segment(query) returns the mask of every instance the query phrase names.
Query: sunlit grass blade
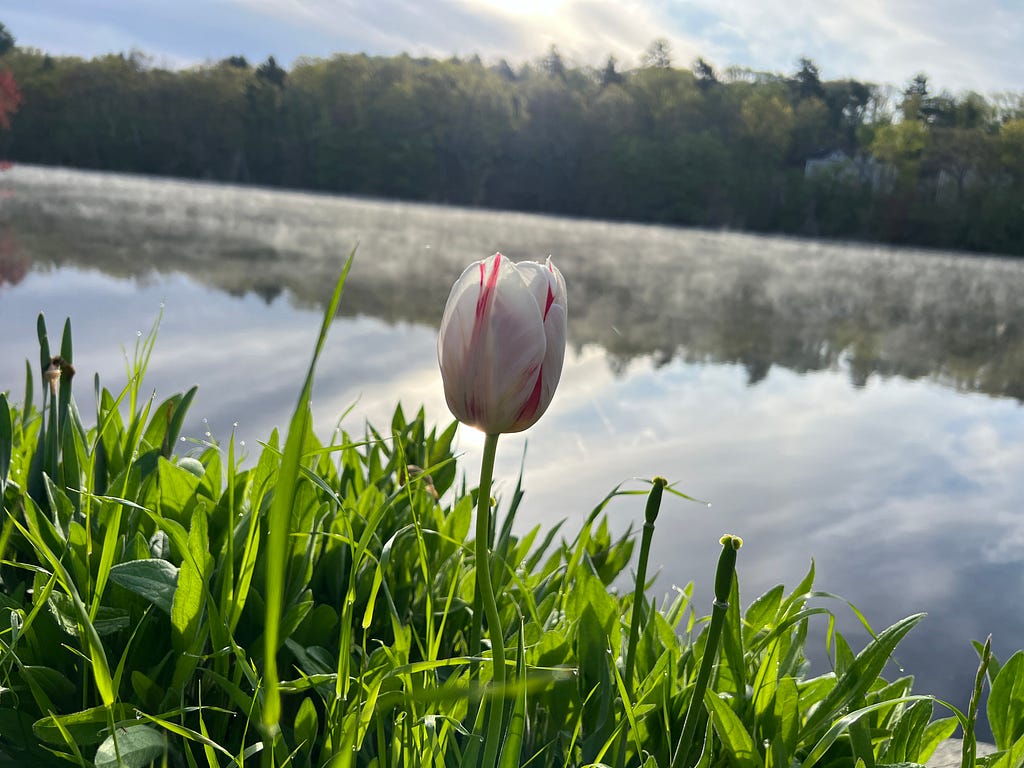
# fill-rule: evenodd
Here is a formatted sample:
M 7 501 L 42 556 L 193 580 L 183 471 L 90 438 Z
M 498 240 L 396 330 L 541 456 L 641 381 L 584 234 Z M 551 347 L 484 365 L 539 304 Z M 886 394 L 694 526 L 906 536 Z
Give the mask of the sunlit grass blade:
M 265 732 L 271 740 L 278 733 L 281 709 L 277 662 L 286 567 L 285 558 L 290 525 L 293 497 L 299 476 L 299 468 L 310 418 L 309 405 L 317 361 L 322 351 L 331 322 L 338 310 L 345 282 L 355 255 L 354 248 L 348 256 L 324 315 L 310 365 L 290 424 L 274 494 L 268 516 L 265 622 L 264 627 L 264 683 L 265 687 L 262 723 Z
M 0 511 L 4 510 L 4 500 L 11 463 L 13 444 L 13 426 L 11 420 L 11 411 L 5 394 L 0 391 Z M 2 550 L 0 550 L 0 556 L 2 556 Z

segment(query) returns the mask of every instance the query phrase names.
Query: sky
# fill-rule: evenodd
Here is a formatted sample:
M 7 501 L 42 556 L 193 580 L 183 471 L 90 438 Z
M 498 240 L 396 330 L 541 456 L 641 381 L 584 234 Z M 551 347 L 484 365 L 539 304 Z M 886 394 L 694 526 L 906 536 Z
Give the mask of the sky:
M 57 55 L 91 56 L 136 50 L 150 56 L 157 67 L 188 67 L 239 54 L 256 63 L 271 55 L 288 67 L 300 56 L 328 57 L 336 53 L 367 53 L 373 55 L 479 56 L 488 63 L 504 58 L 514 65 L 543 56 L 553 44 L 571 64 L 601 66 L 612 54 L 622 70 L 636 66 L 653 39 L 668 40 L 676 67 L 688 67 L 700 55 L 720 70 L 732 65 L 791 74 L 802 56 L 816 62 L 823 79 L 851 78 L 903 87 L 917 72 L 927 73 L 933 91 L 1024 92 L 1024 0 L 0 0 L 0 18 L 21 45 Z

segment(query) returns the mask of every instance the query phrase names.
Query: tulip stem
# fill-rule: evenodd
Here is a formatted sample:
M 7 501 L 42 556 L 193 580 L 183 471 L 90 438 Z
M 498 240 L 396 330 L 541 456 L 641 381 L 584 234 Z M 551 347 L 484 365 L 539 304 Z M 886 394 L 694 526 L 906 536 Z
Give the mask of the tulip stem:
M 489 699 L 494 706 L 487 719 L 487 733 L 484 750 L 483 766 L 496 766 L 498 751 L 500 747 L 506 673 L 503 631 L 498 611 L 491 579 L 491 553 L 489 547 L 491 486 L 498 438 L 499 434 L 486 434 L 479 486 L 475 547 L 476 551 L 476 588 L 484 607 L 492 651 L 492 682 L 496 692 Z M 480 622 L 478 613 L 474 618 L 474 623 Z M 478 639 L 482 633 L 476 631 L 475 635 Z

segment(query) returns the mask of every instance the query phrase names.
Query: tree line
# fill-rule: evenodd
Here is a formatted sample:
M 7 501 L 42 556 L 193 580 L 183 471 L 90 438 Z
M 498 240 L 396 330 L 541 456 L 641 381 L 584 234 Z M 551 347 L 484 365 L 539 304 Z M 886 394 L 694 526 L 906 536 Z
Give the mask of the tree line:
M 9 72 L 21 93 L 17 113 L 0 133 L 0 157 L 18 161 L 602 218 L 868 240 L 1024 255 L 1024 96 L 936 93 L 924 74 L 900 88 L 852 80 L 823 80 L 815 62 L 802 58 L 792 73 L 778 74 L 733 67 L 719 71 L 701 58 L 689 68 L 674 66 L 667 43 L 654 41 L 635 70 L 622 71 L 612 57 L 600 68 L 572 65 L 556 51 L 514 68 L 507 62 L 339 54 L 327 59 L 300 59 L 288 70 L 271 58 L 256 65 L 239 56 L 180 71 L 163 70 L 138 52 L 93 58 L 57 57 L 13 45 L 0 50 L 0 71 Z

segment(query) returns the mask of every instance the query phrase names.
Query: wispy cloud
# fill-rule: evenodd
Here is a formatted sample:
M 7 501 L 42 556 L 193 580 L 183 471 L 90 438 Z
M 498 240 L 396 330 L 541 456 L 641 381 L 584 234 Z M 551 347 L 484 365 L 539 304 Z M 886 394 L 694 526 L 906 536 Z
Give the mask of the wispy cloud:
M 516 63 L 543 55 L 553 44 L 573 63 L 599 66 L 612 54 L 626 67 L 637 65 L 644 49 L 657 37 L 670 40 L 677 66 L 688 66 L 698 54 L 722 67 L 733 64 L 770 71 L 793 72 L 799 56 L 814 58 L 826 78 L 851 77 L 901 86 L 919 71 L 929 74 L 935 87 L 986 92 L 1024 89 L 1024 58 L 1017 52 L 1024 37 L 1024 8 L 1014 0 L 909 0 L 897 4 L 882 0 L 627 0 L 519 0 L 273 0 L 181 0 L 172 4 L 143 0 L 99 0 L 85 4 L 71 0 L 0 0 L 0 18 L 23 43 L 55 53 L 88 56 L 137 48 L 164 62 L 187 64 L 241 54 L 258 61 L 271 54 L 287 64 L 302 55 L 327 56 L 337 52 L 447 56 L 478 54 L 486 60 L 506 58 Z

